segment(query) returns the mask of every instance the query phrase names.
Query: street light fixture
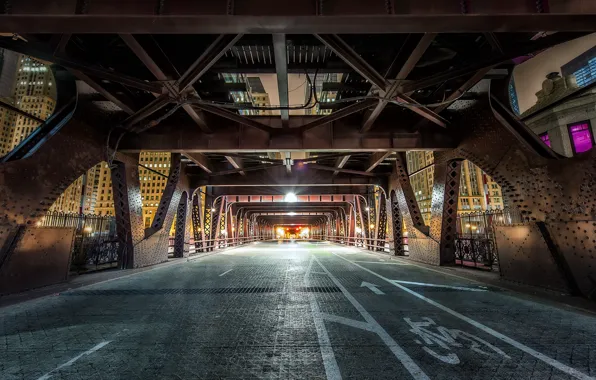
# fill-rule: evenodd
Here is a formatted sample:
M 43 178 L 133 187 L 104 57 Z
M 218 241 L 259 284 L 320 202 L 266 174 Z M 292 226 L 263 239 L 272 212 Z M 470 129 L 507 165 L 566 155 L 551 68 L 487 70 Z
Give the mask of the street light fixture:
M 292 193 L 287 193 L 285 196 L 285 202 L 296 202 L 298 200 L 296 194 Z

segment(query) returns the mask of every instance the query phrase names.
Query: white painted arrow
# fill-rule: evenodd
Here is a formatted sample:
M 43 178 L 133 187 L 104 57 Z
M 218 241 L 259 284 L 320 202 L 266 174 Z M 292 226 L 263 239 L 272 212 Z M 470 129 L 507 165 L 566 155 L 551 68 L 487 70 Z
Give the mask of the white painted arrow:
M 372 292 L 378 295 L 382 295 L 386 294 L 379 289 L 378 290 L 378 285 L 373 284 L 368 282 L 362 282 L 360 286 L 361 287 L 365 287 L 369 288 Z

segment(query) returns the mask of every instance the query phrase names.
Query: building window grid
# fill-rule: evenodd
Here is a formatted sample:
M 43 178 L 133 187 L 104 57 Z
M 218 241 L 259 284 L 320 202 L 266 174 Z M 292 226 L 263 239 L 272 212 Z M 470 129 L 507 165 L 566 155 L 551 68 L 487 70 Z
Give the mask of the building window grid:
M 594 137 L 591 130 L 591 126 L 589 121 L 583 121 L 581 122 L 575 123 L 568 125 L 569 136 L 574 154 L 581 153 L 585 152 L 591 149 L 594 145 Z

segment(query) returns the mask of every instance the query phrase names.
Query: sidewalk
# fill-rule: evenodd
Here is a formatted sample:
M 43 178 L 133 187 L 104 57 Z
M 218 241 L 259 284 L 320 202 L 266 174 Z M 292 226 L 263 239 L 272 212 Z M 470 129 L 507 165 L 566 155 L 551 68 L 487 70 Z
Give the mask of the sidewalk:
M 56 295 L 62 292 L 87 286 L 118 279 L 148 271 L 197 260 L 205 257 L 235 249 L 244 246 L 236 246 L 216 251 L 198 254 L 183 258 L 170 258 L 168 261 L 150 266 L 140 268 L 123 270 L 117 269 L 112 269 L 79 275 L 75 274 L 71 274 L 67 282 L 30 290 L 23 292 L 4 296 L 0 296 L 0 308 L 44 297 Z

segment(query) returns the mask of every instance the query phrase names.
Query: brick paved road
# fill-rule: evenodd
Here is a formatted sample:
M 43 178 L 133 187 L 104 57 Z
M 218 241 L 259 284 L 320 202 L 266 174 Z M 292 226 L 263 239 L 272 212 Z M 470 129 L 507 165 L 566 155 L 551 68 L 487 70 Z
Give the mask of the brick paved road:
M 596 379 L 596 317 L 531 301 L 502 290 L 482 287 L 477 283 L 410 265 L 405 261 L 391 261 L 353 249 L 321 243 L 260 243 L 190 262 L 158 269 L 50 297 L 0 309 L 0 379 L 360 379 Z

